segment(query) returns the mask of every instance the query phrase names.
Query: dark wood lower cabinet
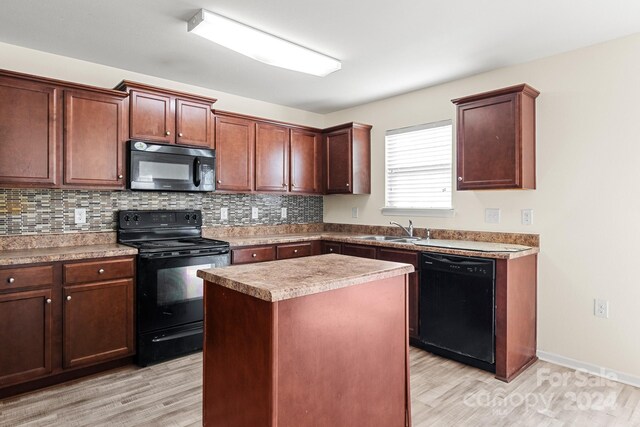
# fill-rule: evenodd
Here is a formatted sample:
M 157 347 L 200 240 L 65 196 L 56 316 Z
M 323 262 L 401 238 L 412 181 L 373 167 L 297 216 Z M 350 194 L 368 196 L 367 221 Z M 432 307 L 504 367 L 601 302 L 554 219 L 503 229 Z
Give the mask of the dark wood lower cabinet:
M 372 246 L 349 244 L 342 244 L 342 254 L 345 255 L 375 259 L 376 257 L 376 248 Z
M 0 286 L 0 398 L 23 392 L 114 367 L 119 360 L 129 359 L 134 353 L 134 270 L 125 268 L 114 270 L 113 265 L 133 265 L 133 256 L 115 258 L 4 267 L 0 267 L 0 276 L 3 280 Z M 94 270 L 98 276 L 112 272 L 109 278 L 75 283 L 63 280 L 63 270 L 73 271 L 75 267 Z
M 64 303 L 63 364 L 65 368 L 83 366 L 132 354 L 134 350 L 133 293 L 133 279 L 94 283 L 72 286 L 65 286 L 63 291 Z
M 41 289 L 32 291 L 17 292 L 0 295 L 0 388 L 49 374 L 52 370 L 52 289 Z

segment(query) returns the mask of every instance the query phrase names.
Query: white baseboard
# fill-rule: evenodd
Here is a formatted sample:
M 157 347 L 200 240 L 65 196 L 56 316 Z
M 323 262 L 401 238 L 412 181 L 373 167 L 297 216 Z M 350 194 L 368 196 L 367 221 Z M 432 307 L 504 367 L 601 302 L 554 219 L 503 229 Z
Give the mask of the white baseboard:
M 640 388 L 640 377 L 639 377 L 622 372 L 599 366 L 590 363 L 584 362 L 556 354 L 539 350 L 537 350 L 537 355 L 540 360 L 546 361 L 555 364 L 578 370 L 585 371 L 597 376 L 606 377 L 615 381 Z

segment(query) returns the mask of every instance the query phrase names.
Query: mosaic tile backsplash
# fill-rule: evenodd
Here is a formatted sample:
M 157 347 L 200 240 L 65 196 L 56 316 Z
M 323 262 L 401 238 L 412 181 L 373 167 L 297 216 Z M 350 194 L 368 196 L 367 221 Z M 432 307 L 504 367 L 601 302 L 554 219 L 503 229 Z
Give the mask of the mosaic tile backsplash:
M 322 222 L 323 208 L 323 196 L 287 196 L 257 194 L 181 193 L 110 191 L 58 190 L 24 189 L 0 189 L 0 235 L 10 235 L 52 233 L 67 233 L 89 231 L 111 231 L 117 229 L 117 211 L 125 209 L 198 209 L 203 212 L 205 226 L 225 225 L 232 226 L 318 223 Z M 74 224 L 74 208 L 86 208 L 86 224 Z M 221 220 L 220 211 L 222 207 L 228 207 L 228 220 Z M 259 218 L 255 220 L 251 219 L 251 207 L 259 208 Z M 282 207 L 287 208 L 287 219 L 281 219 L 281 211 Z

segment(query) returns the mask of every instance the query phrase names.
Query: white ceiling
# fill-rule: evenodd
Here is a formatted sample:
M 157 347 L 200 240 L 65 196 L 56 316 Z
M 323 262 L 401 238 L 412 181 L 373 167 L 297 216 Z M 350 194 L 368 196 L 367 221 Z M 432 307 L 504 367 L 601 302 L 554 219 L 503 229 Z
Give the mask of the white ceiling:
M 422 0 L 327 0 L 321 1 L 277 0 L 1 0 L 0 5 L 0 41 L 129 70 L 310 111 L 325 113 L 452 80 L 484 71 L 543 57 L 635 33 L 640 31 L 640 2 L 632 0 Z M 186 21 L 202 7 L 342 60 L 344 69 L 323 78 L 311 76 L 262 64 L 188 33 Z

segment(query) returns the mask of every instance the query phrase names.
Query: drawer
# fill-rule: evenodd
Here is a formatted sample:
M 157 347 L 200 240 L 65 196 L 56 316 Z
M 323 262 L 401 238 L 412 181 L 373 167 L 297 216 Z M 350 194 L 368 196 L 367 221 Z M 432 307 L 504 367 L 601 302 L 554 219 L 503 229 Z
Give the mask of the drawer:
M 276 251 L 274 246 L 262 246 L 260 247 L 255 247 L 236 249 L 232 250 L 232 264 L 238 264 L 269 261 L 276 259 Z
M 305 243 L 300 243 L 277 245 L 277 259 L 283 259 L 301 257 L 310 256 L 312 253 L 312 245 L 310 241 Z
M 125 259 L 110 259 L 68 264 L 64 264 L 63 268 L 64 276 L 64 282 L 67 284 L 92 282 L 108 280 L 120 278 L 130 278 L 134 276 L 134 258 L 129 258 Z
M 322 246 L 323 248 L 321 252 L 325 254 L 332 253 L 340 254 L 342 251 L 342 244 L 340 243 L 327 242 L 323 242 Z
M 413 265 L 416 269 L 418 266 L 418 253 L 416 252 L 399 250 L 391 249 L 386 249 L 380 248 L 379 251 L 378 259 L 388 261 L 404 263 Z
M 343 244 L 342 249 L 342 254 L 347 255 L 359 257 L 375 259 L 376 257 L 376 248 L 372 246 L 361 245 Z
M 51 286 L 54 282 L 54 265 L 43 265 L 41 266 L 19 267 L 4 269 L 0 270 L 0 290 L 10 290 L 20 288 L 31 288 L 45 286 Z

